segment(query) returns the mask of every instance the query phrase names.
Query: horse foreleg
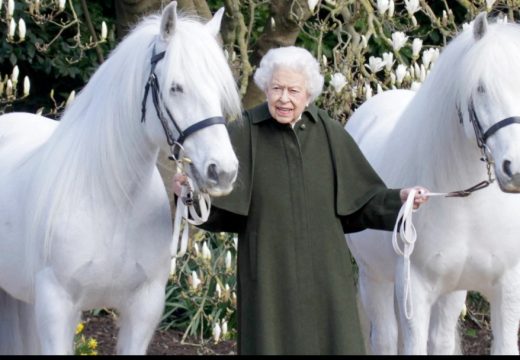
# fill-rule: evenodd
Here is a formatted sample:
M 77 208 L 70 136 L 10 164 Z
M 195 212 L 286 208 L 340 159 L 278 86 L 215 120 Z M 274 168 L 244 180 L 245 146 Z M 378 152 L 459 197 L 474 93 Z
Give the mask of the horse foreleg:
M 46 355 L 73 355 L 73 345 L 75 328 L 80 319 L 81 313 L 76 307 L 73 302 L 71 296 L 61 285 L 57 280 L 52 270 L 48 268 L 39 273 L 36 277 L 35 290 L 35 305 L 37 332 L 38 332 L 41 344 L 42 353 Z
M 141 287 L 137 292 L 127 299 L 127 303 L 120 307 L 120 328 L 118 336 L 117 351 L 118 355 L 142 355 L 146 354 L 147 349 L 163 313 L 164 309 L 165 290 L 164 285 L 154 282 Z
M 422 285 L 412 265 L 411 274 L 406 271 L 404 260 L 401 258 L 396 262 L 395 283 L 395 294 L 399 324 L 399 329 L 402 333 L 403 349 L 403 354 L 408 355 L 427 355 L 427 350 L 428 330 L 431 311 L 432 300 L 428 298 L 427 292 Z
M 362 304 L 370 324 L 370 332 L 369 337 L 371 354 L 376 355 L 397 355 L 398 347 L 398 332 L 397 321 L 394 310 L 393 297 L 393 286 L 392 282 L 378 281 L 370 277 L 360 268 L 359 281 L 359 291 Z
M 464 305 L 466 297 L 466 291 L 456 291 L 440 296 L 438 300 L 434 303 L 430 320 L 430 326 L 428 346 L 428 354 L 433 355 L 452 355 L 461 354 L 461 352 L 457 326 L 459 317 Z
M 491 326 L 493 334 L 493 339 L 491 349 L 491 355 L 519 355 L 518 342 L 518 336 L 520 316 L 520 279 L 518 275 L 518 271 L 513 270 L 506 273 L 501 280 L 495 287 L 489 299 L 491 312 Z

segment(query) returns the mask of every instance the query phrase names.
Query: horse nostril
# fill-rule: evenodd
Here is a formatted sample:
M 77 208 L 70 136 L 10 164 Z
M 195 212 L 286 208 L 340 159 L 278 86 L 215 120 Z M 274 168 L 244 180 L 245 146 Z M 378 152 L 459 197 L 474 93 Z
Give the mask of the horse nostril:
M 217 183 L 218 183 L 219 177 L 216 164 L 211 164 L 208 166 L 207 173 L 208 179 L 209 179 Z
M 506 159 L 503 163 L 503 170 L 505 174 L 511 178 L 512 178 L 513 175 L 511 169 L 511 161 L 507 160 Z

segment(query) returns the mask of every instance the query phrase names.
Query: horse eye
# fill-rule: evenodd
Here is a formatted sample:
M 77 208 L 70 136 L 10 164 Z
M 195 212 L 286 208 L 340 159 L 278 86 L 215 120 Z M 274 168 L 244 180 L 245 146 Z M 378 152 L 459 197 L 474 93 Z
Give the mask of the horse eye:
M 482 94 L 486 93 L 486 91 L 485 87 L 481 84 L 479 84 L 477 88 L 477 92 L 480 94 Z
M 171 87 L 171 91 L 175 93 L 176 92 L 183 93 L 183 87 L 180 85 L 176 83 L 173 83 Z

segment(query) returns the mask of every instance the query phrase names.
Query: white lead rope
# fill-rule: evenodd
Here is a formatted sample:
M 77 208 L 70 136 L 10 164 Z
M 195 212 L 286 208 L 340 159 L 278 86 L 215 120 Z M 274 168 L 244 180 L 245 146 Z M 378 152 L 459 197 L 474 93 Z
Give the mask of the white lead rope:
M 399 212 L 393 232 L 392 237 L 392 243 L 394 250 L 398 255 L 403 256 L 404 260 L 403 276 L 404 278 L 404 312 L 405 316 L 409 321 L 413 316 L 413 306 L 410 300 L 411 292 L 411 282 L 410 257 L 413 251 L 417 235 L 416 230 L 412 221 L 412 213 L 417 211 L 413 209 L 414 200 L 417 190 L 411 189 L 406 201 L 402 206 Z M 435 196 L 446 196 L 450 193 L 428 193 L 424 195 L 430 197 Z M 399 245 L 398 236 L 402 243 L 402 250 Z
M 210 211 L 211 203 L 210 196 L 206 193 L 198 193 L 198 204 L 200 215 L 197 211 L 194 204 L 186 205 L 183 200 L 193 188 L 191 179 L 187 177 L 187 184 L 182 186 L 181 193 L 177 200 L 176 209 L 173 227 L 173 234 L 170 249 L 170 253 L 172 257 L 170 273 L 171 274 L 175 273 L 176 263 L 177 257 L 181 257 L 186 253 L 189 236 L 189 224 L 195 225 L 199 225 L 207 221 Z M 181 226 L 183 227 L 182 234 L 180 234 Z M 180 241 L 180 250 L 179 247 L 179 239 Z

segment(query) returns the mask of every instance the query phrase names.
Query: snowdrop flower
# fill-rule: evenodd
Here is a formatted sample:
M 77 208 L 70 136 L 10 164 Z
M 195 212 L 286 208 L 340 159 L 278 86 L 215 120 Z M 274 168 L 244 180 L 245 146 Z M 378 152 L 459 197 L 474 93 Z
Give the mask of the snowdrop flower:
M 425 68 L 429 68 L 433 60 L 435 50 L 432 48 L 425 50 L 422 55 L 422 62 L 425 67 Z
M 381 87 L 380 83 L 377 83 L 376 92 L 378 94 L 382 93 L 383 91 L 382 87 Z
M 230 296 L 230 288 L 228 284 L 226 283 L 224 287 L 224 293 L 226 297 Z
M 237 250 L 238 242 L 238 237 L 239 236 L 235 235 L 233 237 L 233 242 L 235 250 Z
M 58 7 L 59 11 L 63 11 L 65 8 L 65 6 L 66 0 L 58 0 Z
M 216 322 L 213 328 L 212 334 L 214 342 L 216 343 L 220 340 L 221 332 L 221 328 L 218 322 Z
M 447 13 L 444 9 L 442 12 L 442 16 L 441 21 L 442 25 L 446 26 L 447 22 L 448 22 L 448 18 Z
M 8 0 L 7 7 L 7 18 L 9 19 L 13 17 L 15 7 L 14 0 Z
M 311 12 L 313 12 L 318 2 L 318 0 L 308 0 L 308 6 Z
M 346 84 L 346 78 L 343 74 L 339 73 L 335 73 L 332 77 L 330 81 L 330 85 L 333 87 L 336 93 L 339 93 L 343 88 Z
M 385 68 L 388 71 L 390 71 L 392 67 L 394 62 L 393 57 L 393 53 L 387 52 L 386 52 L 382 54 L 382 55 Z
M 385 64 L 381 58 L 379 57 L 370 56 L 369 59 L 369 65 L 365 64 L 366 67 L 369 68 L 372 73 L 376 73 L 380 71 L 385 65 Z
M 468 23 L 466 22 L 462 24 L 462 28 L 464 32 L 465 31 L 471 28 L 471 25 Z
M 216 286 L 215 290 L 217 294 L 217 297 L 220 298 L 221 298 L 222 294 L 222 290 L 218 282 L 216 285 Z
M 192 271 L 191 282 L 191 286 L 193 290 L 196 290 L 201 283 L 201 281 L 198 276 L 196 272 L 197 271 Z
M 467 308 L 466 304 L 463 304 L 463 308 L 462 308 L 460 316 L 462 320 L 463 319 L 466 317 L 467 313 Z
M 13 69 L 11 76 L 11 80 L 15 86 L 18 81 L 19 73 L 19 69 L 17 65 L 16 64 L 13 68 Z
M 200 254 L 200 250 L 198 244 L 194 242 L 193 244 L 193 248 L 196 256 L 199 256 Z
M 395 72 L 396 78 L 396 82 L 399 87 L 407 74 L 407 66 L 403 64 L 399 64 Z
M 13 84 L 10 78 L 9 80 L 8 78 L 6 88 L 6 93 L 7 97 L 10 97 L 13 93 Z
M 368 40 L 366 36 L 365 35 L 361 35 L 361 43 L 362 49 L 366 48 L 368 44 Z
M 210 260 L 211 258 L 211 253 L 208 247 L 206 242 L 203 242 L 202 249 L 202 258 L 205 259 Z
M 423 40 L 419 38 L 414 38 L 413 42 L 412 43 L 412 54 L 414 58 L 417 58 L 419 55 L 421 48 L 422 48 Z
M 396 77 L 395 73 L 391 72 L 390 71 L 390 76 L 391 84 L 394 85 L 396 81 Z
M 392 18 L 394 14 L 395 8 L 394 0 L 390 0 L 389 4 L 388 13 L 389 18 Z
M 105 41 L 107 37 L 107 26 L 105 21 L 103 21 L 101 25 L 101 37 L 100 35 L 101 41 Z
M 30 81 L 28 77 L 29 76 L 25 76 L 24 78 L 23 87 L 23 96 L 25 97 L 29 95 L 30 91 Z
M 3 0 L 0 0 L 0 11 L 1 11 L 3 3 Z
M 388 0 L 377 0 L 377 9 L 380 15 L 383 16 L 388 9 L 390 4 L 390 1 Z
M 414 63 L 413 66 L 413 77 L 417 78 L 417 80 L 420 76 L 421 71 L 419 65 L 416 63 Z M 411 68 L 412 70 L 412 67 Z
M 424 65 L 422 64 L 421 63 L 419 74 L 419 79 L 421 82 L 425 82 L 424 81 L 426 77 L 426 69 Z
M 328 61 L 325 55 L 322 55 L 322 62 L 325 67 L 327 66 L 328 62 Z
M 364 86 L 365 96 L 365 97 L 367 100 L 371 98 L 373 94 L 372 89 L 370 86 L 370 85 L 367 81 Z
M 175 273 L 176 271 L 176 257 L 174 257 L 171 259 L 170 266 L 170 270 L 169 274 L 171 278 Z
M 231 271 L 232 269 L 232 256 L 230 251 L 228 250 L 226 253 L 225 261 L 225 265 L 226 271 Z
M 486 7 L 487 11 L 490 11 L 491 10 L 493 6 L 496 1 L 497 0 L 486 0 Z
M 411 85 L 410 90 L 415 91 L 416 91 L 420 88 L 421 84 L 420 82 L 414 81 L 413 81 Z
M 399 51 L 405 44 L 408 38 L 403 32 L 396 32 L 392 33 L 392 44 L 394 51 Z
M 8 35 L 8 39 L 12 39 L 14 36 L 16 29 L 16 23 L 13 18 L 10 19 Z
M 496 21 L 496 23 L 502 23 L 504 24 L 508 23 L 508 19 L 507 14 L 500 14 Z
M 276 26 L 275 19 L 272 17 L 270 17 L 271 27 L 273 30 Z
M 419 0 L 405 0 L 405 6 L 407 11 L 410 16 L 414 16 L 412 15 L 419 10 L 420 10 L 420 7 Z
M 73 90 L 69 95 L 69 97 L 67 98 L 65 106 L 66 108 L 70 106 L 70 104 L 74 101 L 75 97 L 75 90 Z
M 18 24 L 18 34 L 20 41 L 24 41 L 25 40 L 26 32 L 26 26 L 25 22 L 23 18 L 20 18 Z
M 226 320 L 222 319 L 221 322 L 221 326 L 222 334 L 223 338 L 228 332 L 228 324 Z

